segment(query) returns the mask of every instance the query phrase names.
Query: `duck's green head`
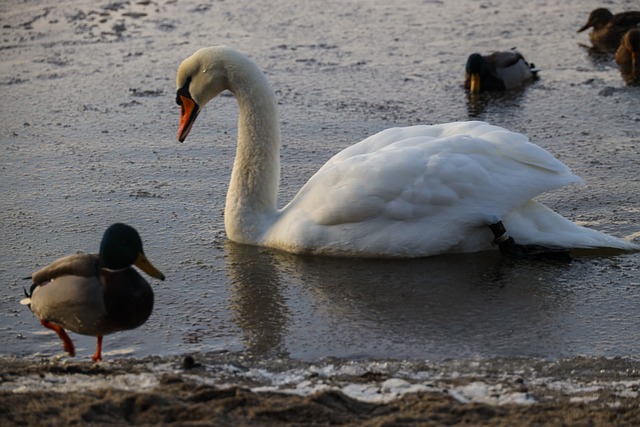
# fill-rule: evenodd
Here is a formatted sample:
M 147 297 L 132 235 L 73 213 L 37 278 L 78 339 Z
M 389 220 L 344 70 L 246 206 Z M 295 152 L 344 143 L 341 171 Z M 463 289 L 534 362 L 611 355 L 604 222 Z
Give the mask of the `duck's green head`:
M 489 68 L 487 63 L 481 54 L 477 53 L 469 55 L 466 65 L 465 69 L 468 77 L 470 81 L 470 86 L 469 88 L 471 93 L 476 93 L 480 92 L 481 75 L 485 75 L 489 72 Z
M 151 276 L 160 280 L 164 280 L 164 275 L 151 264 L 144 253 L 141 239 L 138 233 L 133 227 L 120 223 L 115 223 L 105 230 L 100 246 L 100 258 L 104 267 L 115 270 L 123 269 L 135 265 Z

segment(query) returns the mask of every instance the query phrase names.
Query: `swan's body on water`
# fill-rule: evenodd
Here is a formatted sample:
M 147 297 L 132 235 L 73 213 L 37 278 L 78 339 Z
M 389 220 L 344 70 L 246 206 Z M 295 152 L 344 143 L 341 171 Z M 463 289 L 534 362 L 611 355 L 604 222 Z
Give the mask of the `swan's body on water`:
M 276 207 L 280 172 L 280 133 L 274 92 L 263 73 L 246 56 L 229 47 L 217 46 L 199 50 L 180 64 L 177 77 L 177 101 L 182 110 L 178 140 L 184 141 L 200 110 L 223 90 L 231 90 L 239 104 L 238 145 L 225 208 L 225 226 L 228 237 L 235 242 L 272 247 L 291 252 L 364 257 L 419 257 L 451 252 L 471 252 L 490 249 L 493 238 L 489 225 L 501 222 L 518 244 L 533 244 L 556 248 L 599 248 L 638 249 L 631 243 L 575 224 L 532 199 L 544 192 L 582 181 L 562 163 L 520 134 L 481 122 L 461 122 L 387 129 L 341 151 L 320 168 L 284 208 Z

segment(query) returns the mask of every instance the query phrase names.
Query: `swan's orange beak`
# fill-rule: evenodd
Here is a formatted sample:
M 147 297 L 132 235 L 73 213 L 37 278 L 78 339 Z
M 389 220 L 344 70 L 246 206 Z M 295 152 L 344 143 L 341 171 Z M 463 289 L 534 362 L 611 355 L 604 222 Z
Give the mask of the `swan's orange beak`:
M 181 103 L 180 102 L 181 109 L 180 124 L 177 137 L 180 142 L 184 142 L 184 141 L 189 133 L 194 122 L 199 112 L 198 106 L 193 99 L 187 97 L 182 95 L 179 95 Z

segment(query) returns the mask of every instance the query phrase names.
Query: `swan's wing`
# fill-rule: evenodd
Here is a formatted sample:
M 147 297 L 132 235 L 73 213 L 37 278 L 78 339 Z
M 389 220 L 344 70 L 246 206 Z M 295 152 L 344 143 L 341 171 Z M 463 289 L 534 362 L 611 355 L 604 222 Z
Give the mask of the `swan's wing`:
M 414 137 L 430 138 L 431 139 L 441 137 L 445 131 L 442 125 L 436 125 L 434 126 L 415 126 L 390 128 L 386 129 L 344 149 L 332 157 L 318 172 L 327 167 L 329 167 L 333 164 L 355 156 L 373 153 L 383 148 Z M 472 122 L 479 123 L 485 124 L 482 122 Z
M 327 225 L 361 222 L 378 218 L 401 221 L 417 221 L 437 215 L 446 215 L 449 210 L 456 213 L 457 220 L 478 223 L 496 220 L 540 193 L 580 180 L 568 168 L 543 149 L 529 142 L 525 136 L 479 122 L 461 122 L 442 125 L 389 129 L 364 140 L 336 155 L 312 177 L 286 209 L 302 209 L 316 224 Z

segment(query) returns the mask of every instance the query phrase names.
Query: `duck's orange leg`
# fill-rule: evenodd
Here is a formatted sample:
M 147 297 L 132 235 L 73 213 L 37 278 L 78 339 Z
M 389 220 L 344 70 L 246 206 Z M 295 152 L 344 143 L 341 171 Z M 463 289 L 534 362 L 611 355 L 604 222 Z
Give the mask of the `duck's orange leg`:
M 43 319 L 39 320 L 43 326 L 52 330 L 55 331 L 62 341 L 64 350 L 72 357 L 75 356 L 75 350 L 74 345 L 64 329 L 60 326 L 49 322 Z
M 92 356 L 92 360 L 95 362 L 103 360 L 102 359 L 101 355 L 102 345 L 103 335 L 98 335 L 97 338 L 97 346 L 95 354 Z

